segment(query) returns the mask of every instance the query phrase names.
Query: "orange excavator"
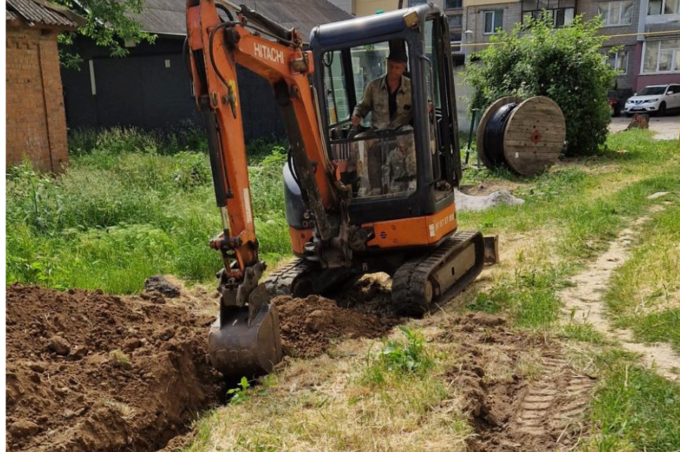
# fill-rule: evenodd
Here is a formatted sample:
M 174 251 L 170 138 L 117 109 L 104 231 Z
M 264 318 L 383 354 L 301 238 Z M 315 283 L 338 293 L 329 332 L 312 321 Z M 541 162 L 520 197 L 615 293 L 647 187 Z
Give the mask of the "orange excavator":
M 251 377 L 269 372 L 282 358 L 279 319 L 271 298 L 282 293 L 302 297 L 312 294 L 325 294 L 350 284 L 366 273 L 385 272 L 392 276 L 392 308 L 401 315 L 418 316 L 455 296 L 479 275 L 486 259 L 494 260 L 494 241 L 477 232 L 458 232 L 453 188 L 459 185 L 461 172 L 455 93 L 447 18 L 434 5 L 423 5 L 390 13 L 317 26 L 306 43 L 296 30 L 285 28 L 250 8 L 223 0 L 188 0 L 186 56 L 198 108 L 205 118 L 214 188 L 224 230 L 209 245 L 221 253 L 225 267 L 219 273 L 220 313 L 209 334 L 209 354 L 212 364 L 227 377 Z M 282 179 L 294 261 L 263 279 L 265 264 L 259 259 L 248 178 L 241 105 L 249 100 L 240 96 L 237 75 L 238 64 L 269 81 L 280 110 L 290 145 Z M 352 124 L 353 109 L 361 102 L 368 83 L 385 75 L 387 55 L 396 49 L 409 57 L 405 76 L 410 82 L 410 93 L 404 90 L 403 108 L 411 112 L 402 126 L 376 128 L 368 114 L 361 125 Z

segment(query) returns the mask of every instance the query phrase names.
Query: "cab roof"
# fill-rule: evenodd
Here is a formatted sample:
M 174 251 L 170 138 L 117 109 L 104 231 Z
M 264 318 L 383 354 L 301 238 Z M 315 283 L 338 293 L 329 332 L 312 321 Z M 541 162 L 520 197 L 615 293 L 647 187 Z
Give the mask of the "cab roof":
M 369 42 L 380 37 L 399 33 L 407 29 L 402 16 L 415 10 L 421 21 L 427 16 L 433 13 L 440 13 L 440 9 L 431 3 L 389 12 L 356 18 L 349 20 L 319 25 L 312 30 L 310 38 L 310 46 L 312 50 L 322 48 L 364 41 Z

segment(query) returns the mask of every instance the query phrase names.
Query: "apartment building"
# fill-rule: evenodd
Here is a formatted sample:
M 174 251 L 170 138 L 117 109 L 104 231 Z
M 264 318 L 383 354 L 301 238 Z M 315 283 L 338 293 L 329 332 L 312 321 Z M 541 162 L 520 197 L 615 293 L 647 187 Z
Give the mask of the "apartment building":
M 626 97 L 648 85 L 674 83 L 680 82 L 680 0 L 645 0 L 589 1 L 579 0 L 579 14 L 583 14 L 585 19 L 591 19 L 597 15 L 601 15 L 604 22 L 601 33 L 609 37 L 604 46 L 605 50 L 617 47 L 621 49 L 609 58 L 610 64 L 621 72 L 616 81 L 617 89 Z
M 639 91 L 646 85 L 673 83 L 680 83 L 680 0 L 640 0 L 641 13 L 638 23 L 638 42 L 635 53 L 634 68 L 638 73 L 634 90 Z
M 467 54 L 481 50 L 490 42 L 490 38 L 500 30 L 510 31 L 515 25 L 531 18 L 540 18 L 544 11 L 550 15 L 556 28 L 571 24 L 576 14 L 576 0 L 465 0 L 464 25 L 465 23 L 464 40 Z

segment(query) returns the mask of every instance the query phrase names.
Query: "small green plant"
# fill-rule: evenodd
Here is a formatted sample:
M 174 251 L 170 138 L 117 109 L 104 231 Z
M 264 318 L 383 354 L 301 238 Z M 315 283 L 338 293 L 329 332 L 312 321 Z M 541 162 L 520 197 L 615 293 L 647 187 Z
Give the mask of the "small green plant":
M 248 393 L 246 392 L 250 387 L 250 383 L 246 377 L 242 377 L 236 388 L 232 388 L 227 391 L 227 395 L 231 395 L 230 403 L 235 404 L 240 404 L 244 402 L 248 399 Z
M 434 361 L 425 347 L 424 339 L 421 334 L 403 326 L 398 326 L 399 331 L 404 335 L 406 340 L 388 340 L 383 342 L 383 348 L 377 353 L 369 356 L 369 364 L 365 371 L 364 380 L 373 385 L 384 385 L 391 376 L 413 376 L 420 375 L 433 367 Z

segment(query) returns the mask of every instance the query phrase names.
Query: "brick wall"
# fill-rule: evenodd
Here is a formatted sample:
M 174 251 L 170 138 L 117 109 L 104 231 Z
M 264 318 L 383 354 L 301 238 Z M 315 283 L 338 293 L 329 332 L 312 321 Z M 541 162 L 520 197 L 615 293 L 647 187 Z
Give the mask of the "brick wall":
M 57 32 L 48 32 L 29 28 L 25 26 L 12 27 L 8 26 L 6 40 L 6 160 L 8 166 L 21 163 L 25 158 L 30 159 L 36 169 L 43 171 L 60 171 L 68 161 L 65 115 L 57 46 Z

